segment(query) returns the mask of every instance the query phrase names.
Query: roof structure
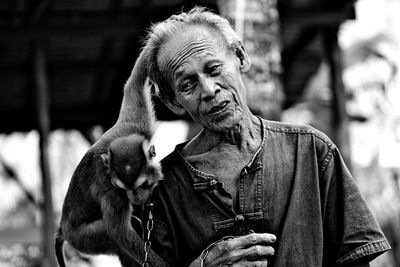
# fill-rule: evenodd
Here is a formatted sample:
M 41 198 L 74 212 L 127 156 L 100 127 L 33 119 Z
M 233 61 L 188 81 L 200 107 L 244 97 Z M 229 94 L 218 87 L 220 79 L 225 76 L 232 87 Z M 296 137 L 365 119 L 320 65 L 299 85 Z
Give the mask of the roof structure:
M 60 128 L 71 128 L 83 130 L 94 125 L 101 125 L 108 129 L 116 121 L 122 97 L 123 86 L 131 71 L 141 45 L 141 40 L 150 24 L 166 18 L 173 14 L 197 4 L 217 10 L 216 1 L 146 0 L 76 0 L 64 1 L 42 0 L 9 0 L 11 1 L 0 1 L 0 132 L 26 131 L 37 128 L 37 82 L 38 72 L 43 67 L 45 85 L 48 89 L 48 98 L 51 129 Z M 158 103 L 161 119 L 168 119 L 172 114 Z
M 129 75 L 141 45 L 140 39 L 149 25 L 180 11 L 198 5 L 206 6 L 218 12 L 217 0 L 186 1 L 180 0 L 77 0 L 64 1 L 47 0 L 10 0 L 0 1 L 0 132 L 26 131 L 37 128 L 37 82 L 38 62 L 43 62 L 44 78 L 49 92 L 48 99 L 50 118 L 49 124 L 51 128 L 72 128 L 84 130 L 96 124 L 109 128 L 116 120 L 122 96 L 123 85 Z M 335 25 L 353 16 L 353 1 L 339 0 L 278 0 L 278 7 L 282 22 L 281 28 L 283 45 L 282 62 L 284 68 L 283 82 L 287 95 L 286 106 L 290 106 L 300 97 L 303 88 L 308 79 L 315 71 L 323 55 L 323 42 L 318 36 L 326 26 Z M 165 120 L 175 118 L 173 114 L 156 100 L 156 109 L 158 117 Z

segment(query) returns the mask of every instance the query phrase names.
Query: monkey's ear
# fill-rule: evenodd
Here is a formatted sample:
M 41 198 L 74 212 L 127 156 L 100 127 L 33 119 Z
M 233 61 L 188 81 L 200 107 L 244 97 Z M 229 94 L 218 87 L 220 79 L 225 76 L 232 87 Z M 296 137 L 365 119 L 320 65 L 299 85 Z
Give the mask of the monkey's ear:
M 240 70 L 242 73 L 247 72 L 250 68 L 250 63 L 248 55 L 242 42 L 239 42 L 239 43 L 235 45 L 235 54 L 237 58 L 239 61 L 240 66 Z
M 147 159 L 148 160 L 152 160 L 156 155 L 155 149 L 154 145 L 150 145 L 148 141 L 146 139 L 142 144 L 143 153 L 144 153 Z
M 104 167 L 110 168 L 111 164 L 111 162 L 110 155 L 105 153 L 104 153 L 100 155 L 103 163 L 106 166 Z
M 150 145 L 148 152 L 149 154 L 149 156 L 152 160 L 156 155 L 156 153 L 154 145 Z

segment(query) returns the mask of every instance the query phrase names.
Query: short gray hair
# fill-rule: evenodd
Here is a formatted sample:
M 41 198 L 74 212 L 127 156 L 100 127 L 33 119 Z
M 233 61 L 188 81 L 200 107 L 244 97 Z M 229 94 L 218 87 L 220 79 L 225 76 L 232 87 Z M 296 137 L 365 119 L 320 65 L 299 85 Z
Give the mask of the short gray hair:
M 150 79 L 158 85 L 157 95 L 164 101 L 173 101 L 175 96 L 173 91 L 167 83 L 165 78 L 158 67 L 157 60 L 158 54 L 160 49 L 165 43 L 169 41 L 171 37 L 181 31 L 184 26 L 193 25 L 201 25 L 206 26 L 220 34 L 226 42 L 227 48 L 231 49 L 236 52 L 236 48 L 241 45 L 241 41 L 229 22 L 226 18 L 211 12 L 203 7 L 195 7 L 189 11 L 190 12 L 173 15 L 169 18 L 161 22 L 152 25 L 145 40 L 145 44 L 148 50 L 148 54 L 147 69 L 150 76 Z

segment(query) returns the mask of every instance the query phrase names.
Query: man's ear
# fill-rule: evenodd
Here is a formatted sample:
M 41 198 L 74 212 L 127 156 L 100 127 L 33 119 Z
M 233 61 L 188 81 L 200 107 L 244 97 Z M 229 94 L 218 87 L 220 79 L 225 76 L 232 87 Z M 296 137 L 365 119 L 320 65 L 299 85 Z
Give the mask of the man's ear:
M 170 100 L 168 99 L 164 101 L 163 101 L 166 106 L 177 115 L 180 116 L 184 115 L 186 111 L 183 107 L 183 106 L 179 104 L 179 103 L 174 100 Z
M 235 54 L 237 58 L 239 61 L 240 67 L 240 71 L 243 73 L 248 71 L 250 67 L 250 63 L 248 55 L 244 47 L 243 43 L 239 41 L 236 45 L 235 48 Z

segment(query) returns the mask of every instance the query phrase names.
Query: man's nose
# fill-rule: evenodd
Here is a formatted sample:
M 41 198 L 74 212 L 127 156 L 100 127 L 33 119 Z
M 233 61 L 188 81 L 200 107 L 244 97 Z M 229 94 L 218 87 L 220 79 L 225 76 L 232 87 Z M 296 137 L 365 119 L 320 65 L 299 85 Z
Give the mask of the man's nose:
M 200 79 L 201 87 L 201 99 L 206 102 L 214 98 L 217 92 L 219 92 L 220 88 L 219 87 L 216 83 L 212 77 L 203 77 Z

